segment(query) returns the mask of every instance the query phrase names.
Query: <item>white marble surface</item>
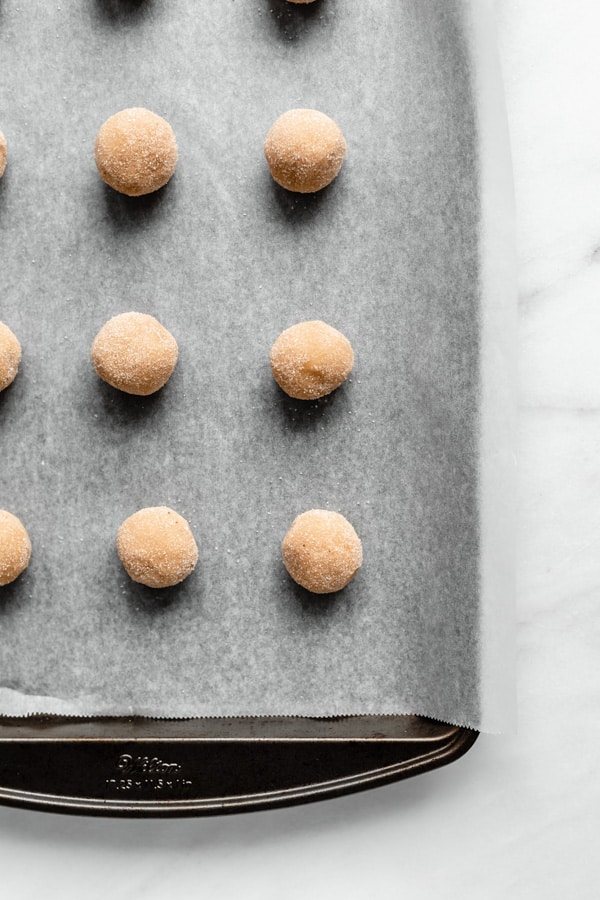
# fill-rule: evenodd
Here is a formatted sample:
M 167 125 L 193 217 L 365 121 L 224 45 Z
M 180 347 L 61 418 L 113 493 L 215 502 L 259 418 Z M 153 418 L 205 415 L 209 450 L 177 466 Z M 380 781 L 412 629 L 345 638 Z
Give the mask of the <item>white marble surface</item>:
M 600 821 L 600 552 L 600 354 L 597 349 L 600 326 L 600 8 L 594 0 L 498 0 L 498 21 L 514 156 L 518 214 L 521 369 L 518 636 L 519 727 L 516 736 L 482 736 L 468 755 L 452 766 L 384 789 L 304 807 L 222 819 L 142 822 L 78 819 L 0 808 L 0 877 L 5 897 L 165 898 L 178 896 L 269 898 L 342 897 L 364 900 L 395 897 L 534 900 L 591 900 L 599 895 L 600 862 L 596 847 Z

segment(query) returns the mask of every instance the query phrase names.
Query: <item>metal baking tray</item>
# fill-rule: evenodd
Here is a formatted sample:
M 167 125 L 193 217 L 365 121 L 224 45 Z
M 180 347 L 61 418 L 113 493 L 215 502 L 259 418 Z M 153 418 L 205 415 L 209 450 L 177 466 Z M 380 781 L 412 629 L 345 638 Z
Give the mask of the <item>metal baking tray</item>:
M 301 204 L 274 189 L 266 172 L 257 169 L 240 185 L 234 171 L 226 185 L 197 174 L 220 164 L 220 102 L 210 74 L 222 67 L 222 45 L 245 64 L 243 75 L 222 71 L 222 94 L 236 99 L 237 138 L 227 149 L 241 160 L 253 159 L 252 126 L 262 135 L 276 113 L 294 105 L 316 105 L 358 130 L 346 167 L 360 203 L 375 194 L 398 214 L 398 234 L 383 237 L 353 289 L 358 294 L 395 260 L 396 241 L 413 242 L 417 250 L 404 260 L 408 297 L 447 283 L 443 246 L 423 260 L 419 235 L 425 219 L 446 215 L 454 231 L 462 215 L 475 235 L 480 199 L 474 192 L 468 209 L 442 203 L 447 177 L 440 171 L 430 192 L 432 128 L 441 144 L 454 148 L 457 178 L 473 178 L 478 165 L 468 40 L 461 27 L 462 2 L 388 4 L 389 16 L 377 32 L 373 9 L 382 17 L 382 4 L 320 2 L 296 9 L 283 1 L 218 6 L 208 3 L 203 17 L 190 0 L 177 4 L 99 3 L 44 10 L 39 29 L 28 28 L 26 7 L 10 9 L 3 18 L 5 93 L 21 99 L 3 110 L 5 132 L 15 135 L 13 156 L 2 189 L 3 216 L 10 242 L 5 267 L 6 319 L 29 335 L 31 344 L 44 345 L 43 317 L 52 295 L 66 298 L 63 315 L 77 318 L 79 334 L 91 334 L 110 314 L 122 311 L 122 271 L 140 295 L 151 287 L 156 311 L 171 309 L 171 289 L 182 289 L 168 324 L 183 334 L 195 309 L 196 284 L 213 298 L 249 296 L 267 280 L 261 268 L 241 258 L 242 251 L 288 287 L 295 318 L 317 317 L 294 265 L 300 248 L 319 293 L 346 308 L 346 300 L 327 257 L 329 235 L 339 268 L 355 258 L 347 219 L 333 217 L 345 189 L 346 174 L 324 199 L 317 196 Z M 385 785 L 454 762 L 474 744 L 479 732 L 411 714 L 332 717 L 169 718 L 0 716 L 0 804 L 54 812 L 141 817 L 220 814 L 265 809 L 318 800 Z M 172 119 L 182 148 L 181 171 L 164 194 L 128 204 L 106 191 L 81 162 L 80 146 L 87 147 L 103 117 L 133 102 L 129 71 L 134 71 L 139 101 Z M 72 373 L 82 373 L 76 353 L 66 341 L 54 365 L 28 375 L 26 366 L 14 394 L 26 384 L 32 404 L 43 408 L 50 374 L 68 402 Z M 88 410 L 109 407 L 88 376 L 86 394 L 73 413 L 91 429 L 64 451 L 72 468 L 81 465 L 81 482 L 100 467 L 79 459 L 79 447 L 100 447 Z M 408 113 L 402 127 L 416 151 L 403 157 L 397 172 L 402 209 L 386 181 L 398 148 L 390 139 L 388 119 L 371 112 L 398 108 Z M 475 282 L 476 242 L 471 241 L 471 264 L 452 246 L 460 277 L 455 293 L 465 298 Z M 17 478 L 28 479 L 15 436 L 11 490 L 16 500 L 24 495 Z M 215 232 L 226 244 L 235 225 L 243 239 L 232 245 L 240 259 L 237 271 L 222 264 L 232 256 L 215 243 Z M 432 91 L 430 110 L 412 80 L 429 85 L 438 59 L 439 95 Z M 217 128 L 214 146 L 200 147 L 197 124 L 208 120 Z M 52 139 L 44 155 L 30 135 L 34 109 L 37 131 Z M 168 278 L 152 280 L 156 258 L 167 260 L 173 256 Z M 124 404 L 121 419 L 113 409 L 106 427 L 124 430 L 128 409 Z M 389 39 L 386 58 L 381 38 L 389 33 L 403 39 L 404 56 Z M 464 102 L 454 113 L 450 88 L 457 79 Z M 382 77 L 370 87 L 363 74 L 377 63 Z M 43 427 L 32 417 L 26 445 L 34 445 L 36 427 L 44 440 Z M 372 135 L 377 136 L 378 165 L 367 165 Z M 359 210 L 357 240 L 373 230 Z M 212 302 L 208 308 L 220 329 L 223 303 Z M 103 286 L 91 303 L 82 303 L 91 283 Z M 475 609 L 465 634 L 474 638 L 478 620 Z M 115 478 L 130 479 L 129 469 L 114 464 Z M 47 485 L 47 467 L 38 473 L 37 492 Z M 210 211 L 200 233 L 196 211 Z M 62 217 L 58 238 L 53 215 L 57 206 Z M 100 601 L 98 622 L 111 619 Z M 73 649 L 85 663 L 85 649 L 73 641 Z M 76 84 L 77 116 L 73 115 L 72 85 Z M 70 592 L 73 605 L 80 600 L 78 585 Z M 477 318 L 465 315 L 466 332 Z M 198 253 L 203 241 L 214 253 Z M 41 501 L 28 496 L 32 511 Z M 186 480 L 173 490 L 187 492 Z M 210 91 L 188 89 L 213 84 Z M 435 279 L 435 259 L 443 276 Z M 458 578 L 452 589 L 463 595 Z M 26 289 L 30 305 L 20 302 Z M 272 242 L 284 242 L 276 254 Z
M 479 732 L 415 716 L 359 716 L 330 719 L 298 718 L 210 718 L 190 720 L 156 720 L 140 718 L 77 719 L 56 717 L 0 718 L 0 803 L 52 812 L 139 817 L 205 815 L 251 811 L 320 800 L 387 784 L 448 764 L 470 750 Z

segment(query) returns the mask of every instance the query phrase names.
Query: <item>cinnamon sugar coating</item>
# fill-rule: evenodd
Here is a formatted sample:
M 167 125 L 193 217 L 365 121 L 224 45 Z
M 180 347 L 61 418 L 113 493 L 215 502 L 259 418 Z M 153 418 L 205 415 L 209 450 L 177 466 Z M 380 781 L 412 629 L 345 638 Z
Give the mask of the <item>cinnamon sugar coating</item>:
M 158 320 L 149 315 L 133 312 L 119 314 L 106 322 L 95 338 L 91 350 L 92 363 L 99 377 L 113 387 L 126 393 L 141 396 L 153 394 L 165 385 L 174 370 L 178 357 L 178 347 L 174 337 Z
M 131 108 L 120 111 L 104 122 L 97 135 L 95 145 L 95 159 L 98 170 L 103 180 L 114 189 L 129 196 L 139 196 L 151 193 L 163 187 L 170 179 L 175 171 L 178 155 L 175 135 L 169 123 L 159 116 L 144 108 Z
M 7 387 L 13 382 L 17 374 L 19 365 L 21 361 L 21 346 L 17 338 L 8 326 L 0 321 L 0 392 Z
M 28 566 L 32 550 L 30 538 L 24 526 L 16 516 L 4 510 L 0 510 L 0 586 L 6 585 L 14 581 Z
M 347 145 L 341 129 L 333 120 L 323 113 L 312 109 L 293 109 L 279 117 L 268 132 L 264 146 L 264 152 L 271 173 L 276 182 L 288 190 L 303 193 L 310 193 L 318 191 L 330 184 L 339 173 L 346 154 Z
M 118 531 L 117 538 L 117 549 L 119 557 L 127 573 L 134 581 L 153 588 L 163 588 L 178 584 L 190 575 L 198 562 L 198 549 L 188 522 L 175 511 L 165 506 L 141 509 L 123 522 Z
M 352 525 L 341 514 L 327 510 L 313 509 L 298 516 L 293 522 L 282 543 L 282 555 L 284 564 L 292 579 L 306 589 L 316 594 L 326 594 L 341 590 L 352 580 L 362 563 L 362 544 Z
M 270 360 L 273 376 L 278 384 L 290 397 L 306 400 L 316 399 L 331 393 L 345 381 L 353 368 L 354 356 L 351 344 L 343 334 L 320 320 L 299 323 L 283 331 L 273 345 L 270 354 Z
M 0 130 L 0 179 L 4 175 L 7 159 L 7 142 L 4 135 Z

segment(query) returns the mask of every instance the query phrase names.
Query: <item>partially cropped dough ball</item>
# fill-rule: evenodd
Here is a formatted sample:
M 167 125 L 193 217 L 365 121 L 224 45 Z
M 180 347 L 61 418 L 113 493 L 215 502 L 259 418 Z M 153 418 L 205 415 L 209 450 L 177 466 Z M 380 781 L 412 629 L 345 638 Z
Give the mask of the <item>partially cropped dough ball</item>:
M 353 368 L 354 356 L 351 344 L 343 334 L 322 321 L 317 320 L 299 323 L 283 331 L 275 342 L 270 353 L 270 360 L 273 376 L 280 387 L 292 398 L 307 400 L 316 399 L 331 393 L 345 381 Z
M 7 142 L 4 135 L 0 130 L 0 179 L 4 175 L 7 159 Z
M 19 365 L 21 361 L 21 346 L 17 338 L 8 326 L 0 321 L 0 392 L 7 387 L 13 382 L 17 374 Z
M 175 135 L 171 126 L 166 120 L 144 108 L 131 108 L 120 111 L 108 119 L 101 127 L 97 135 L 95 145 L 95 159 L 98 170 L 103 180 L 114 189 L 129 196 L 138 196 L 151 193 L 163 187 L 171 178 L 176 168 L 178 153 Z
M 352 525 L 341 515 L 335 512 L 315 509 L 306 512 L 297 517 L 292 524 L 282 543 L 282 555 L 285 566 L 292 579 L 306 589 L 316 594 L 326 594 L 341 590 L 352 580 L 362 563 L 362 544 Z
M 19 519 L 11 513 L 0 509 L 0 586 L 6 585 L 14 581 L 27 567 L 29 563 L 32 549 L 29 536 L 25 528 Z
M 167 507 L 162 506 L 141 509 L 123 522 L 118 531 L 117 538 L 117 546 L 118 554 L 127 573 L 134 581 L 153 588 L 162 588 L 176 585 L 188 577 L 195 567 L 198 560 L 198 549 L 188 522 L 175 511 Z
M 289 2 L 296 4 L 307 4 L 315 1 L 313 0 L 289 0 Z
M 330 184 L 339 173 L 346 154 L 346 141 L 338 125 L 324 113 L 310 109 L 293 109 L 279 117 L 268 132 L 264 146 L 264 151 L 271 174 L 277 183 L 292 192 L 309 193 L 318 191 Z
M 174 370 L 178 357 L 178 345 L 171 333 L 155 318 L 146 314 L 130 312 L 118 315 L 109 320 L 101 329 L 94 340 L 91 350 L 91 357 L 96 372 L 102 379 L 113 387 L 126 393 L 141 396 L 153 394 L 165 385 Z

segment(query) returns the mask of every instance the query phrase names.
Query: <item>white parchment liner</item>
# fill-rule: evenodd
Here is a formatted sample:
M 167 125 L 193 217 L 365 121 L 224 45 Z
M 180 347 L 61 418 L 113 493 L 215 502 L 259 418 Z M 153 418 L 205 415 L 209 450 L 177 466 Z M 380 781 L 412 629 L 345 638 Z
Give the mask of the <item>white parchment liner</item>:
M 512 404 L 514 281 L 511 181 L 490 4 L 455 0 L 325 0 L 300 8 L 279 0 L 261 3 L 157 2 L 126 10 L 118 4 L 53 5 L 36 1 L 3 9 L 0 24 L 0 124 L 9 141 L 9 166 L 0 186 L 1 318 L 19 335 L 25 355 L 15 385 L 0 395 L 0 506 L 21 516 L 35 547 L 28 572 L 0 593 L 0 714 L 43 712 L 174 716 L 417 713 L 494 732 L 512 725 Z M 143 105 L 168 118 L 177 134 L 181 158 L 173 181 L 155 196 L 130 201 L 102 185 L 91 151 L 98 126 L 119 108 Z M 123 397 L 99 382 L 89 364 L 90 342 L 107 317 L 132 309 L 157 315 L 179 341 L 180 361 L 168 387 L 149 400 Z M 328 190 L 309 198 L 290 195 L 273 185 L 262 157 L 263 136 L 278 114 L 297 105 L 319 108 L 339 121 L 350 147 L 341 175 Z M 293 517 L 311 507 L 335 508 L 351 520 L 363 540 L 365 562 L 356 580 L 340 595 L 316 599 L 290 583 L 280 561 L 279 544 Z M 201 548 L 199 568 L 182 586 L 158 594 L 130 583 L 115 554 L 114 538 L 120 522 L 138 507 L 168 504 L 188 518 Z M 286 399 L 270 379 L 269 346 L 283 328 L 308 318 L 324 318 L 352 340 L 357 366 L 349 382 L 327 400 L 308 405 Z

